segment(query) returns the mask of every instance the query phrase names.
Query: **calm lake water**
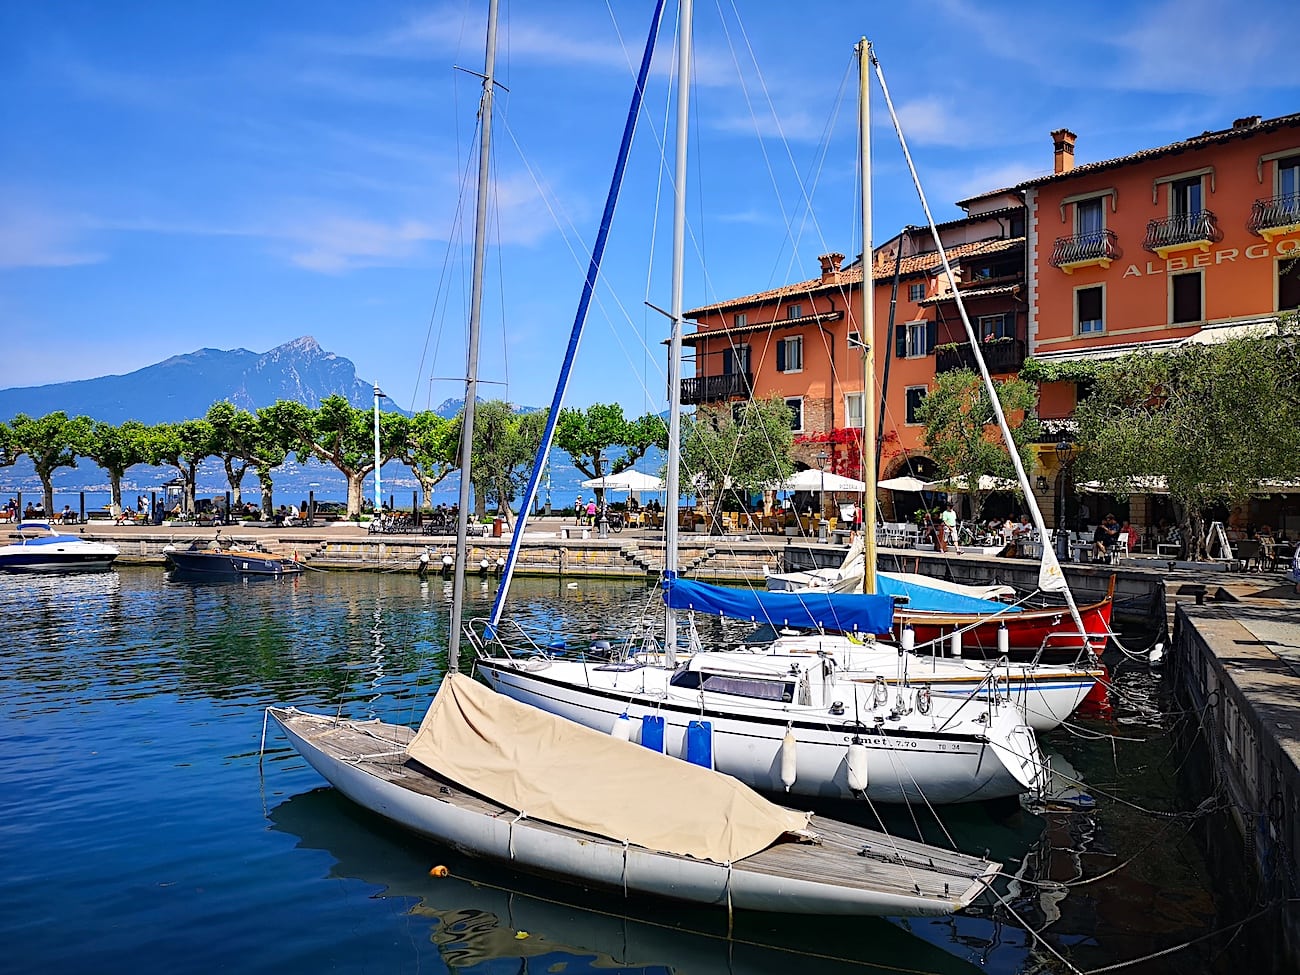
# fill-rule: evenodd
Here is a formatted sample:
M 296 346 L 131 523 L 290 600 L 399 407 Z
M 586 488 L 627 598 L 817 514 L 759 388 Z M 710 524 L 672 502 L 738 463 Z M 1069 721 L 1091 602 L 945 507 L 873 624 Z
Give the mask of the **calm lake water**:
M 1144 667 L 1119 664 L 1114 714 L 1047 737 L 1058 769 L 1073 768 L 1096 803 L 1037 812 L 980 807 L 943 811 L 943 826 L 964 850 L 992 853 L 1017 880 L 999 885 L 1007 904 L 986 904 L 964 917 L 892 922 L 740 916 L 729 940 L 722 911 L 621 900 L 517 875 L 397 832 L 338 797 L 280 738 L 270 736 L 260 759 L 264 706 L 283 702 L 418 723 L 443 671 L 450 584 L 403 575 L 309 573 L 296 581 L 224 585 L 173 584 L 157 569 L 125 567 L 102 575 L 35 578 L 0 576 L 0 742 L 0 864 L 0 937 L 9 971 L 74 972 L 475 972 L 1068 972 L 1031 940 L 1028 923 L 1078 970 L 1094 969 L 1196 938 L 1220 924 L 1189 824 L 1159 814 L 1196 804 L 1176 795 L 1175 773 L 1187 754 L 1165 713 L 1161 681 Z M 512 592 L 513 615 L 583 642 L 655 605 L 655 591 L 620 583 L 523 579 Z M 1129 969 L 1146 973 L 1204 971 L 1224 959 L 1194 950 Z M 486 610 L 491 593 L 474 578 L 468 615 Z M 912 833 L 911 815 L 898 809 L 887 816 L 891 828 Z M 933 820 L 918 812 L 919 829 L 934 842 L 942 837 Z M 837 814 L 865 820 L 866 810 L 838 807 Z M 428 876 L 436 863 L 451 868 L 446 880 Z M 1045 879 L 1070 886 L 1044 890 Z

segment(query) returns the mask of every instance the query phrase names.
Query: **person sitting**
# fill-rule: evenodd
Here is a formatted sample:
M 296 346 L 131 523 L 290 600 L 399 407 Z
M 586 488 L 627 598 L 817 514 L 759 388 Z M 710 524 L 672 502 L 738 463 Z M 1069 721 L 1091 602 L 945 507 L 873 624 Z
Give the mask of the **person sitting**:
M 1119 530 L 1118 522 L 1113 514 L 1107 514 L 1097 526 L 1094 532 L 1093 545 L 1093 555 L 1094 561 L 1107 561 L 1116 547 Z
M 1128 552 L 1136 551 L 1140 545 L 1140 534 L 1137 528 L 1131 524 L 1128 520 L 1124 520 L 1121 525 L 1119 535 L 1125 537 Z

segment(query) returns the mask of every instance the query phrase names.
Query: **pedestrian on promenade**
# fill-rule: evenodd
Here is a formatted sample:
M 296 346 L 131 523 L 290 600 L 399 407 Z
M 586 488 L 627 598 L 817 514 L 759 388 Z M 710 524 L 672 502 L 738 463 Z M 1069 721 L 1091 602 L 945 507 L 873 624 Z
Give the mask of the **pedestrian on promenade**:
M 585 509 L 583 497 L 578 495 L 575 502 L 576 525 L 580 526 L 583 524 Z
M 597 507 L 594 497 L 587 502 L 586 511 L 587 525 L 595 526 L 596 522 L 596 517 Z
M 941 517 L 945 542 L 951 543 L 956 553 L 961 555 L 957 530 L 957 518 L 953 504 L 950 500 L 946 505 Z

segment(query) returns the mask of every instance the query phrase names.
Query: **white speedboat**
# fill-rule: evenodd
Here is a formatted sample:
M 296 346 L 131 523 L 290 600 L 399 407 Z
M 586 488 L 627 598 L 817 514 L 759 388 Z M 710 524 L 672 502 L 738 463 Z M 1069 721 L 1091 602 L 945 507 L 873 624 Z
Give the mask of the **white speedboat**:
M 9 543 L 0 547 L 0 570 L 30 572 L 103 571 L 109 569 L 120 553 L 117 548 L 109 544 L 87 540 L 75 535 L 58 533 L 47 521 L 22 521 L 11 534 Z

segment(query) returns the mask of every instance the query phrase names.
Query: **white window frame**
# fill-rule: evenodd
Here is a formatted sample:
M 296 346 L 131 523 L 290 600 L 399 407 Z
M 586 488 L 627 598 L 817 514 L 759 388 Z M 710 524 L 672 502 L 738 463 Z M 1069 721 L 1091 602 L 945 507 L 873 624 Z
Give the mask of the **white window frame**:
M 919 426 L 923 425 L 919 420 L 915 420 L 910 418 L 911 409 L 910 404 L 910 398 L 913 391 L 918 390 L 922 391 L 921 402 L 928 396 L 928 386 L 921 385 L 919 386 L 911 386 L 905 387 L 904 394 L 905 418 L 905 425 L 910 426 Z
M 844 394 L 844 405 L 845 427 L 861 429 L 863 425 L 863 396 L 861 392 Z M 856 420 L 854 415 L 856 411 Z
M 785 405 L 793 411 L 797 408 L 798 413 L 797 418 L 792 417 L 791 429 L 793 433 L 799 433 L 803 432 L 804 422 L 803 396 L 797 396 L 784 398 Z
M 1104 235 L 1107 228 L 1105 200 L 1105 196 L 1100 195 L 1074 201 L 1074 236 L 1079 237 Z M 1084 206 L 1091 208 L 1094 204 L 1100 217 L 1100 225 L 1096 230 L 1085 231 L 1082 227 L 1080 216 Z
M 1088 336 L 1104 334 L 1106 330 L 1107 297 L 1105 283 L 1080 285 L 1073 289 L 1073 304 L 1074 334 L 1078 336 Z M 1080 292 L 1097 288 L 1101 289 L 1101 318 L 1095 327 L 1084 328 L 1079 316 L 1079 298 Z M 1097 320 L 1089 320 L 1090 324 Z
M 787 306 L 786 313 L 787 319 L 795 319 L 802 318 L 803 316 L 801 303 L 795 303 Z
M 1275 161 L 1274 184 L 1274 197 L 1291 196 L 1300 197 L 1300 151 L 1295 154 L 1279 158 Z M 1283 187 L 1283 173 L 1288 170 L 1294 172 L 1292 188 L 1288 191 Z
M 993 329 L 995 339 L 1000 338 L 1009 337 L 1014 338 L 1014 324 L 1010 326 L 1012 334 L 1008 336 L 998 333 L 1003 332 L 1007 329 L 1008 313 L 1001 313 L 994 315 L 986 315 L 978 317 L 977 328 L 977 334 L 982 342 L 986 333 L 986 323 L 996 320 L 999 322 L 998 327 Z
M 1206 276 L 1203 269 L 1190 269 L 1168 274 L 1167 293 L 1167 321 L 1172 326 L 1181 327 L 1201 323 L 1206 320 L 1205 282 Z M 1194 274 L 1199 277 L 1199 317 L 1193 319 L 1175 322 L 1174 317 L 1174 279 Z
M 743 327 L 747 326 L 747 312 L 738 312 L 733 315 L 733 327 Z
M 924 299 L 926 287 L 924 282 L 915 282 L 908 285 L 908 300 L 912 302 L 918 302 Z
M 1168 184 L 1168 196 L 1167 207 L 1169 217 L 1175 217 L 1182 215 L 1193 216 L 1204 212 L 1206 208 L 1206 191 L 1205 176 L 1201 174 L 1191 174 L 1171 179 Z M 1195 185 L 1198 190 L 1198 210 L 1180 209 L 1179 202 L 1183 195 L 1183 190 L 1189 185 Z
M 906 359 L 921 358 L 927 356 L 928 334 L 928 321 L 910 322 L 906 323 Z
M 779 340 L 784 346 L 784 367 L 783 374 L 799 373 L 803 372 L 803 336 L 791 336 Z M 792 350 L 794 350 L 793 358 L 797 360 L 797 365 L 792 366 Z

